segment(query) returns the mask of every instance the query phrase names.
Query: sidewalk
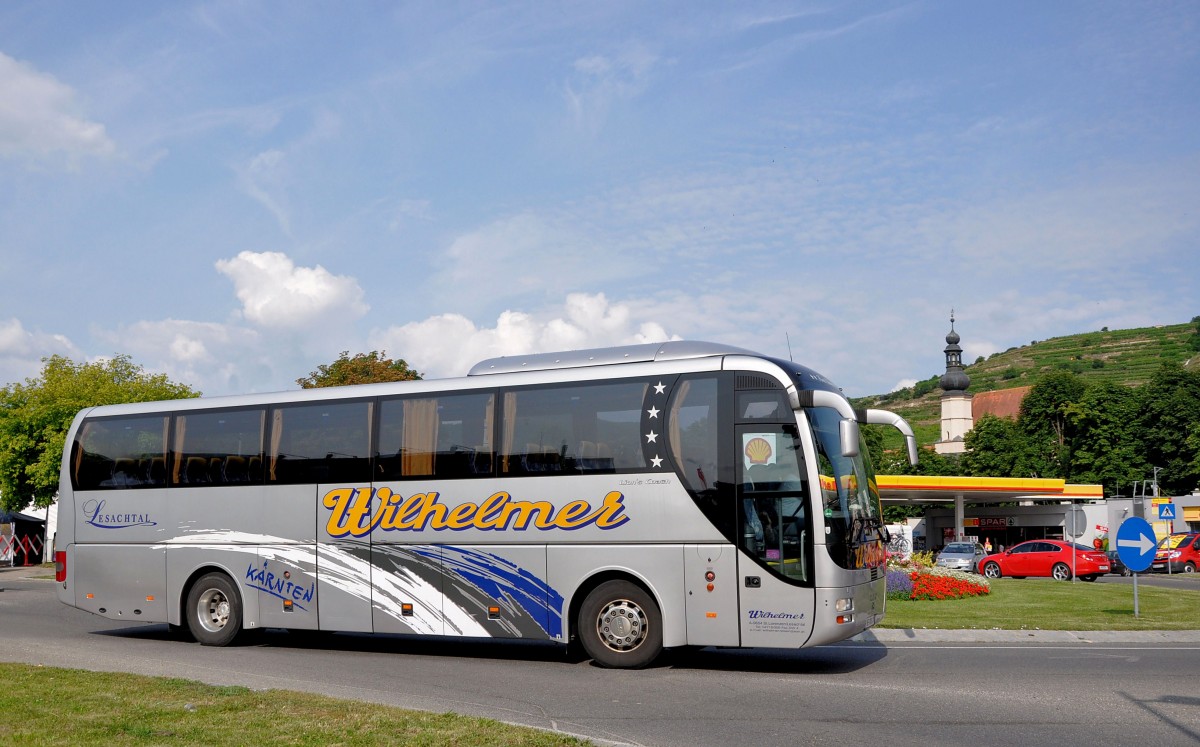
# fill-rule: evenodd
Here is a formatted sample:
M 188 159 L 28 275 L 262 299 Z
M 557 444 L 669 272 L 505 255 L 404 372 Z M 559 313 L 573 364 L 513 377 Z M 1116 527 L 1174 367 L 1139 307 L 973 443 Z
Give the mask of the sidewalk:
M 53 578 L 54 572 L 53 567 L 45 567 L 41 565 L 25 566 L 10 566 L 6 564 L 0 566 L 0 580 L 9 579 L 20 579 L 40 576 Z
M 1162 631 L 1138 631 L 1132 630 L 1094 631 L 966 629 L 900 629 L 874 628 L 848 640 L 857 644 L 907 642 L 919 643 L 952 642 L 1011 644 L 1032 643 L 1036 644 L 1055 643 L 1137 643 L 1141 644 L 1190 643 L 1200 643 L 1200 630 Z

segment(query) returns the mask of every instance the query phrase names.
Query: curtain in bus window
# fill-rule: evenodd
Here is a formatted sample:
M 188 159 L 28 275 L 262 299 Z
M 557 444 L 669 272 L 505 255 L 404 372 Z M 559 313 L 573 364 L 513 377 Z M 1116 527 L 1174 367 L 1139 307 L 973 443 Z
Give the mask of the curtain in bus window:
M 673 460 L 677 465 L 683 465 L 683 460 L 681 451 L 682 445 L 679 412 L 685 402 L 691 387 L 691 381 L 684 381 L 679 386 L 676 392 L 676 398 L 670 414 L 670 442 Z
M 167 485 L 167 480 L 166 469 L 169 462 L 169 456 L 168 447 L 169 443 L 170 417 L 163 417 L 163 424 L 161 462 L 156 462 L 152 467 L 152 482 L 156 485 Z M 158 473 L 161 469 L 161 475 Z
M 402 475 L 406 477 L 413 476 L 430 476 L 434 474 L 439 422 L 438 415 L 438 399 L 421 399 L 419 400 L 404 400 L 403 405 Z
M 502 450 L 502 472 L 507 474 L 513 472 L 515 467 L 513 450 L 516 425 L 517 402 L 515 393 L 509 392 L 504 395 L 504 418 L 503 422 L 504 428 Z
M 480 473 L 491 473 L 494 467 L 493 458 L 494 458 L 493 439 L 494 417 L 494 395 L 489 395 L 484 416 L 483 431 L 481 438 L 481 452 L 476 457 L 476 471 Z
M 76 444 L 75 457 L 73 469 L 73 481 L 76 489 L 81 489 L 82 475 L 81 467 L 84 462 L 83 458 L 85 451 L 84 444 L 88 443 L 88 438 L 93 429 L 93 422 L 85 422 L 80 430 L 76 440 Z
M 682 381 L 676 388 L 671 404 L 669 429 L 671 454 L 689 488 L 697 495 L 714 488 L 718 468 L 717 419 L 717 385 L 715 379 L 695 379 Z
M 268 479 L 271 483 L 277 481 L 277 466 L 279 457 L 281 440 L 283 433 L 284 414 L 282 410 L 276 409 L 273 414 L 273 422 L 271 434 L 271 446 Z
M 186 417 L 176 417 L 175 437 L 174 442 L 177 455 L 182 449 L 186 442 Z M 176 485 L 181 484 L 182 478 L 182 463 L 180 458 L 173 459 L 172 468 L 171 484 Z

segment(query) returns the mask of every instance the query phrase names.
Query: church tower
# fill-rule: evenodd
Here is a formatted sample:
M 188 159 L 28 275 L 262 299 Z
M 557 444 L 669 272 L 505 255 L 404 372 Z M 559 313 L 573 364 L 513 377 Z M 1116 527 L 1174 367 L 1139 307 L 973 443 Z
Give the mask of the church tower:
M 959 344 L 960 338 L 954 329 L 954 314 L 951 310 L 951 330 L 945 338 L 947 345 L 944 351 L 946 356 L 946 372 L 940 377 L 939 384 L 943 391 L 941 398 L 941 439 L 933 445 L 938 454 L 959 454 L 965 451 L 964 435 L 973 427 L 972 400 L 973 395 L 966 391 L 970 384 L 970 377 L 964 373 L 962 362 L 962 350 Z

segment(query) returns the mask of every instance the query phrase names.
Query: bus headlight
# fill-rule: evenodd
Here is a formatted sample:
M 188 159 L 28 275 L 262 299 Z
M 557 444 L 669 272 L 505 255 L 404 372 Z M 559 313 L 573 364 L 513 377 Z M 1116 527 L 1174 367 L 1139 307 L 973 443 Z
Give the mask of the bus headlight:
M 835 610 L 840 613 L 853 611 L 853 598 L 842 598 L 835 601 Z

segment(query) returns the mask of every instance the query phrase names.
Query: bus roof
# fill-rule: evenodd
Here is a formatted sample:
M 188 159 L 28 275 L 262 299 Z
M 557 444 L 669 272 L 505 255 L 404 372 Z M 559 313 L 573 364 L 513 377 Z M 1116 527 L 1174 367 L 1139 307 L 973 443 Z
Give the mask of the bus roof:
M 468 376 L 526 371 L 547 370 L 645 362 L 655 362 L 730 355 L 747 355 L 757 357 L 762 355 L 740 348 L 716 343 L 677 340 L 658 343 L 514 356 L 502 356 L 481 361 L 470 369 Z

